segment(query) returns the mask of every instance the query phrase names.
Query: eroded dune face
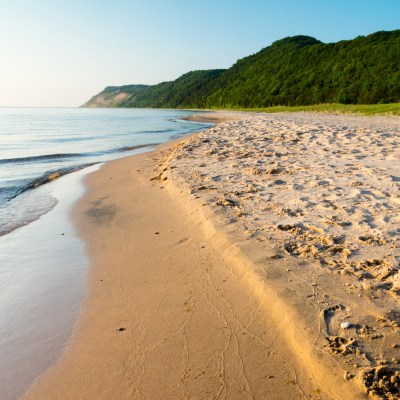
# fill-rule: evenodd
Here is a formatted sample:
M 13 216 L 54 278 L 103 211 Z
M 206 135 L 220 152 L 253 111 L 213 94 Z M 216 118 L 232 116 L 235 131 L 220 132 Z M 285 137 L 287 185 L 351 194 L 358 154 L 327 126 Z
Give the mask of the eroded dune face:
M 319 311 L 325 337 L 318 343 L 345 365 L 352 363 L 345 378 L 358 376 L 367 390 L 390 398 L 398 388 L 400 377 L 397 371 L 399 314 L 395 312 L 400 291 L 400 120 L 393 117 L 368 117 L 308 114 L 304 113 L 254 116 L 221 124 L 176 147 L 162 176 L 175 178 L 230 222 L 231 230 L 240 232 L 255 243 L 272 242 L 276 250 L 275 260 L 282 268 L 291 263 L 304 266 L 300 275 L 314 285 L 313 291 L 306 295 Z M 317 276 L 331 276 L 319 291 Z M 382 373 L 371 367 L 386 365 L 385 379 L 379 378 Z

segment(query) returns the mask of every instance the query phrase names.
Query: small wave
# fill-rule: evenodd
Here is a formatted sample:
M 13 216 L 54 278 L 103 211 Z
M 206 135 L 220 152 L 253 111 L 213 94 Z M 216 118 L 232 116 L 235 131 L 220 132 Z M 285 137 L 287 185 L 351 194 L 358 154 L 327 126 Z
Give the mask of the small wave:
M 69 137 L 65 138 L 57 138 L 43 139 L 44 142 L 51 143 L 60 143 L 75 142 L 85 140 L 83 139 L 88 140 L 87 138 L 81 138 L 77 139 L 76 137 Z M 88 138 L 94 140 L 98 138 L 99 137 L 95 137 L 91 138 Z
M 161 133 L 165 133 L 172 132 L 175 130 L 173 129 L 163 129 L 161 130 L 147 130 L 136 132 L 135 133 L 140 134 L 144 134 Z
M 127 146 L 105 150 L 101 150 L 93 152 L 82 153 L 48 154 L 35 156 L 21 157 L 16 158 L 0 159 L 0 165 L 15 164 L 22 164 L 40 162 L 55 162 L 87 157 L 96 157 L 108 154 L 130 151 L 146 147 L 154 146 L 160 143 L 148 143 L 146 144 L 137 145 L 131 146 Z
M 104 139 L 108 139 L 110 138 L 110 134 L 105 134 L 101 135 L 99 134 L 95 134 L 97 135 L 90 136 L 70 137 L 63 137 L 51 138 L 43 139 L 44 142 L 49 143 L 59 143 L 78 142 L 99 141 L 99 140 Z M 115 137 L 115 135 L 112 136 Z
M 0 207 L 5 203 L 19 194 L 19 181 L 10 181 L 12 182 L 7 182 L 7 186 L 0 187 Z
M 29 190 L 31 190 L 48 183 L 53 181 L 67 174 L 75 172 L 96 164 L 97 163 L 88 163 L 75 166 L 46 172 L 41 176 L 33 180 L 29 181 L 20 187 L 18 191 L 12 198 L 14 198 L 23 193 Z
M 160 143 L 149 143 L 151 144 L 146 144 L 131 146 L 127 146 L 116 149 L 115 149 L 109 152 L 122 152 L 135 150 L 147 147 L 154 146 L 158 145 Z
M 26 193 L 0 208 L 0 236 L 6 235 L 16 229 L 26 225 L 38 219 L 56 206 L 58 200 L 46 193 L 36 193 L 33 198 Z
M 84 153 L 67 153 L 65 154 L 51 154 L 35 156 L 24 157 L 4 159 L 0 159 L 0 164 L 29 163 L 40 161 L 47 161 L 51 162 L 55 161 L 88 156 Z

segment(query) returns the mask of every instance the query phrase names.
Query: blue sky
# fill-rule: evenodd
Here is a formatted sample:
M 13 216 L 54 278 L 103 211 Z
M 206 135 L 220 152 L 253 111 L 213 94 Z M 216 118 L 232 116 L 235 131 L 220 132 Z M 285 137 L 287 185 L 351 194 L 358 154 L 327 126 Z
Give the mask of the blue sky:
M 400 29 L 400 0 L 285 0 L 205 0 L 201 1 L 189 0 L 115 0 L 111 1 L 93 0 L 0 0 L 0 106 L 78 106 L 108 85 L 119 85 L 133 83 L 143 83 L 152 84 L 174 79 L 186 72 L 197 69 L 226 68 L 232 65 L 237 59 L 254 53 L 283 37 L 301 34 L 310 35 L 324 42 L 332 42 L 372 33 L 376 31 Z

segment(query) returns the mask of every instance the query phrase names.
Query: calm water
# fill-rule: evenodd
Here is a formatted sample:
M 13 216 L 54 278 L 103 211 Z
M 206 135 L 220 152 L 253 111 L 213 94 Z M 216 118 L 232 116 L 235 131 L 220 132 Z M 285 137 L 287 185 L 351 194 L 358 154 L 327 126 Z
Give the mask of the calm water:
M 38 377 L 47 371 L 61 355 L 79 315 L 82 302 L 86 294 L 86 278 L 88 267 L 84 245 L 77 237 L 69 216 L 72 206 L 85 191 L 82 180 L 86 174 L 98 168 L 100 162 L 145 151 L 156 143 L 161 143 L 184 134 L 206 128 L 210 124 L 200 124 L 178 120 L 191 112 L 168 110 L 109 109 L 0 109 L 0 400 L 14 400 L 20 398 Z
M 120 157 L 129 151 L 163 142 L 189 132 L 201 129 L 207 125 L 178 120 L 191 112 L 170 110 L 120 109 L 21 109 L 2 108 L 0 112 L 0 235 L 6 234 L 16 228 L 32 221 L 55 206 L 56 200 L 42 191 L 40 193 L 34 189 L 60 176 L 106 160 Z

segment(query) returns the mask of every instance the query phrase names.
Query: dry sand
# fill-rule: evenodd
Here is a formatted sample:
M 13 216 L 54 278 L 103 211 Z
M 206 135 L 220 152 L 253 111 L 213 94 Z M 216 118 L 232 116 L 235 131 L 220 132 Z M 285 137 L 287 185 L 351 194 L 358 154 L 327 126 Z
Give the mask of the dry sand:
M 399 378 L 399 252 L 400 121 L 395 118 L 372 118 L 313 114 L 241 115 L 172 146 L 164 146 L 154 153 L 118 160 L 107 164 L 88 179 L 89 192 L 79 204 L 75 214 L 92 260 L 91 289 L 80 324 L 64 359 L 28 394 L 27 399 L 319 399 L 362 399 L 368 391 L 385 398 L 398 398 Z

